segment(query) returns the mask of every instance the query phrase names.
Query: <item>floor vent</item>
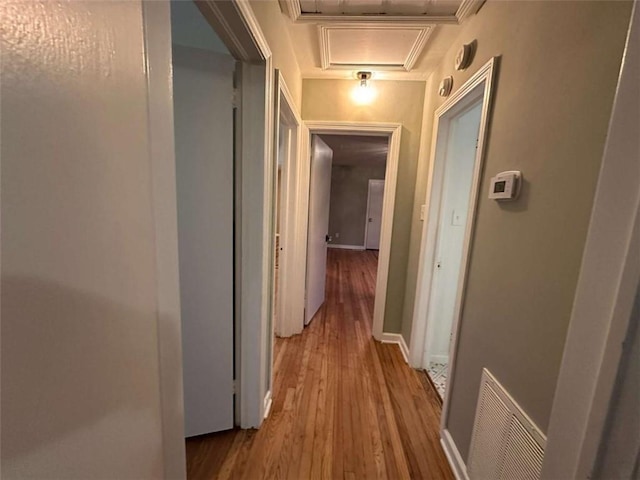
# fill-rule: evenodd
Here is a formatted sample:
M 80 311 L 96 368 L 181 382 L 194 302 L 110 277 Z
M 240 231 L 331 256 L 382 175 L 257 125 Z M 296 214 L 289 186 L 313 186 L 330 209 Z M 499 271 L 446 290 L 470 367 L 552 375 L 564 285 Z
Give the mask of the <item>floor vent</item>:
M 545 436 L 515 402 L 506 391 L 487 369 L 483 369 L 482 379 L 467 468 L 470 480 L 492 480 L 496 479 L 513 480 L 530 480 L 539 479 L 546 442 Z

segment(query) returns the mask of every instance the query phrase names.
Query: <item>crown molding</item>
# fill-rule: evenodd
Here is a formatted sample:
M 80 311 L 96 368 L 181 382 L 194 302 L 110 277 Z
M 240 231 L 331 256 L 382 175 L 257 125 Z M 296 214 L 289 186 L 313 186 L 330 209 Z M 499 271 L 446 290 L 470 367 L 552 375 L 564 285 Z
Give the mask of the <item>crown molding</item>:
M 456 12 L 455 15 L 458 21 L 461 25 L 466 19 L 475 14 L 476 14 L 485 2 L 487 0 L 464 0 Z M 298 0 L 291 0 L 296 1 Z
M 282 12 L 289 16 L 293 22 L 298 22 L 302 15 L 300 0 L 279 0 L 280 7 Z
M 281 11 L 287 15 L 295 23 L 328 23 L 357 22 L 371 22 L 379 24 L 389 24 L 393 23 L 412 24 L 460 24 L 479 10 L 486 0 L 463 0 L 457 11 L 452 15 L 372 15 L 368 14 L 354 15 L 331 15 L 302 12 L 300 0 L 279 0 Z
M 435 16 L 423 15 L 419 16 L 405 15 L 333 15 L 313 14 L 303 13 L 293 22 L 298 23 L 372 23 L 381 25 L 388 24 L 419 25 L 432 24 L 451 24 L 455 25 L 460 23 L 455 15 L 447 16 Z

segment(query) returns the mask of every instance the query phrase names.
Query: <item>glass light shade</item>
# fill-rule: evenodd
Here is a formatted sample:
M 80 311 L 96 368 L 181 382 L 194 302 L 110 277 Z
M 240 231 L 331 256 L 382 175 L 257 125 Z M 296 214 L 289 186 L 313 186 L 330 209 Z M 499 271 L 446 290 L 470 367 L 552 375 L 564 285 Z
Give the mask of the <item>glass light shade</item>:
M 362 82 L 353 89 L 352 94 L 352 100 L 358 105 L 368 105 L 375 99 L 377 91 L 367 82 Z

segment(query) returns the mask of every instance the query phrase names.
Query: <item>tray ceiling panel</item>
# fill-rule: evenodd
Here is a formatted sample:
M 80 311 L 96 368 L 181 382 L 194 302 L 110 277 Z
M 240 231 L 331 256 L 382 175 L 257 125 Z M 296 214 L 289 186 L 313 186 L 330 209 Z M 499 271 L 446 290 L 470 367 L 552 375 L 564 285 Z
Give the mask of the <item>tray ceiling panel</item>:
M 431 25 L 416 26 L 369 24 L 357 23 L 359 24 L 336 24 L 319 26 L 321 58 L 323 69 L 338 69 L 371 68 L 410 71 L 424 47 L 433 28 Z
M 294 22 L 343 21 L 371 21 L 380 22 L 403 21 L 420 22 L 432 24 L 459 24 L 472 14 L 476 13 L 485 0 L 279 0 L 282 10 L 287 13 Z
M 372 71 L 375 79 L 425 80 L 457 39 L 461 23 L 477 12 L 486 0 L 278 0 L 283 13 L 292 20 L 284 23 L 292 40 L 295 53 L 303 78 L 331 78 L 356 79 L 356 71 Z M 341 26 L 347 31 L 337 31 Z
M 300 0 L 300 9 L 302 14 L 343 15 L 381 14 L 386 15 L 455 15 L 463 0 Z

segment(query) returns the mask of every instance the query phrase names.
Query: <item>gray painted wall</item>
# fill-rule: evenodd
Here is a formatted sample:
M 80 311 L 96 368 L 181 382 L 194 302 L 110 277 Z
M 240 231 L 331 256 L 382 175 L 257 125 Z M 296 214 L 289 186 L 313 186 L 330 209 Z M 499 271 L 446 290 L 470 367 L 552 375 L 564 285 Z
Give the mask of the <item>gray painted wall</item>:
M 467 459 L 482 368 L 488 368 L 543 431 L 547 430 L 607 131 L 631 9 L 630 2 L 488 2 L 466 24 L 434 74 L 435 81 L 427 94 L 438 107 L 443 101 L 437 94 L 437 80 L 452 74 L 457 88 L 494 55 L 501 55 L 479 200 L 458 344 L 457 361 L 447 426 L 463 458 Z M 486 197 L 491 177 L 502 170 L 522 169 L 525 181 L 519 201 L 500 205 Z M 453 70 L 453 59 L 460 44 L 478 40 L 475 61 L 463 72 Z M 421 223 L 414 222 L 406 285 L 415 281 Z M 421 160 L 417 176 L 414 218 L 424 201 L 428 163 Z M 408 289 L 403 322 L 412 321 L 414 292 Z
M 385 166 L 361 166 L 333 165 L 332 177 L 329 226 L 329 234 L 332 238 L 331 244 L 364 246 L 365 227 L 367 210 L 368 184 L 369 179 L 385 179 Z

